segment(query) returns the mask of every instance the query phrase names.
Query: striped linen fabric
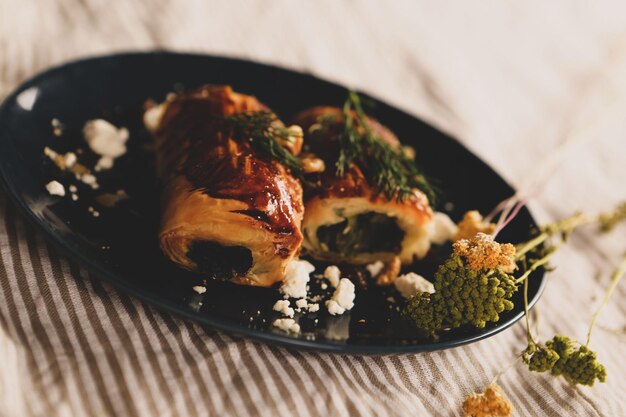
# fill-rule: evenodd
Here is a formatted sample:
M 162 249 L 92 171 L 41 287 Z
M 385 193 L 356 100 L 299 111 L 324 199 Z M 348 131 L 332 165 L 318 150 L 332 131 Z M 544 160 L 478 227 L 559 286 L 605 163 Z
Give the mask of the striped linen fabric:
M 305 70 L 355 86 L 405 108 L 454 135 L 497 168 L 516 185 L 522 186 L 539 170 L 542 183 L 530 207 L 540 220 L 548 221 L 582 209 L 598 212 L 624 199 L 626 123 L 618 115 L 626 112 L 626 45 L 624 4 L 602 5 L 571 6 L 569 2 L 509 4 L 394 2 L 383 7 L 373 2 L 204 2 L 164 2 L 140 0 L 114 4 L 104 0 L 44 2 L 0 0 L 0 97 L 6 96 L 21 80 L 46 67 L 74 57 L 123 49 L 163 47 L 243 56 Z M 522 323 L 480 343 L 435 353 L 380 357 L 362 357 L 290 350 L 228 335 L 159 311 L 111 287 L 61 255 L 28 224 L 0 190 L 0 416 L 407 416 L 459 416 L 463 397 L 488 385 L 495 378 L 515 407 L 515 416 L 626 416 L 626 335 L 626 285 L 620 285 L 601 317 L 592 345 L 609 371 L 608 381 L 593 388 L 575 388 L 561 380 L 528 372 L 516 358 L 525 345 L 526 332 Z M 595 230 L 584 229 L 559 253 L 545 293 L 537 307 L 539 330 L 544 339 L 558 332 L 583 339 L 592 314 L 608 282 L 610 271 L 626 249 L 625 225 L 608 236 L 598 236 Z

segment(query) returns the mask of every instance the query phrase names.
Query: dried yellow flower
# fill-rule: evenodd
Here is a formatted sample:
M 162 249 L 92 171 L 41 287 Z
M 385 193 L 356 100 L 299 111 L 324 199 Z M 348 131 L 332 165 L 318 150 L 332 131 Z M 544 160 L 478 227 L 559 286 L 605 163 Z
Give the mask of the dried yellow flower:
M 474 237 L 478 233 L 492 234 L 495 231 L 496 225 L 492 223 L 485 222 L 481 214 L 476 209 L 465 213 L 464 217 L 458 224 L 458 230 L 453 240 L 454 241 L 462 239 L 469 239 Z
M 516 248 L 510 243 L 501 244 L 497 242 L 489 235 L 479 232 L 469 239 L 462 239 L 453 243 L 453 249 L 455 254 L 464 258 L 468 267 L 473 270 L 478 271 L 482 270 L 499 269 L 507 273 L 511 273 L 517 268 L 514 259 Z
M 502 392 L 499 386 L 495 384 L 490 384 L 482 394 L 474 393 L 465 398 L 462 408 L 465 417 L 511 417 L 513 408 L 511 404 Z

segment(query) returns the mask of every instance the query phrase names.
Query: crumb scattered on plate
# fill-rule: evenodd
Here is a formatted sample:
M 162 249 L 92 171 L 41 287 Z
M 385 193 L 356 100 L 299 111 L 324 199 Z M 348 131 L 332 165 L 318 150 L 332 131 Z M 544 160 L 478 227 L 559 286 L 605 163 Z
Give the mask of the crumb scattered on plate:
M 293 317 L 294 315 L 294 309 L 290 307 L 290 302 L 287 300 L 277 300 L 273 307 L 273 311 L 277 311 L 288 317 Z
M 89 205 L 88 210 L 93 216 L 94 217 L 99 217 L 100 215 L 100 213 L 91 206 L 90 207 Z
M 338 286 L 340 279 L 340 274 L 341 274 L 340 270 L 337 266 L 333 265 L 331 265 L 326 268 L 323 275 L 329 282 L 331 286 L 336 288 Z
M 433 293 L 435 290 L 433 284 L 420 275 L 413 272 L 408 273 L 400 276 L 395 280 L 394 284 L 399 293 L 405 298 L 409 298 L 419 292 L 426 292 Z
M 287 264 L 286 273 L 285 271 L 286 276 L 280 289 L 281 293 L 283 293 L 285 297 L 298 298 L 305 298 L 307 295 L 307 290 L 306 288 L 309 281 L 309 274 L 315 270 L 315 267 L 307 261 L 303 260 L 293 260 Z
M 61 196 L 61 197 L 65 196 L 65 189 L 63 185 L 57 181 L 53 180 L 46 184 L 46 188 L 49 194 L 52 195 Z
M 59 120 L 60 119 L 54 118 L 51 121 L 51 125 L 53 129 L 53 134 L 58 137 L 63 135 L 63 126 Z
M 101 194 L 96 197 L 96 201 L 101 205 L 105 207 L 113 207 L 118 204 L 118 202 L 129 198 L 125 191 L 121 189 L 114 193 L 105 193 Z
M 196 293 L 200 294 L 204 294 L 206 291 L 206 287 L 199 285 L 195 285 L 197 286 L 193 286 L 192 288 Z
M 326 301 L 326 306 L 330 315 L 338 315 L 343 314 L 346 310 L 350 310 L 354 306 L 355 292 L 355 286 L 348 278 L 342 278 L 339 283 L 330 300 Z
M 278 328 L 284 331 L 292 333 L 300 333 L 300 324 L 296 323 L 294 319 L 290 318 L 281 318 L 277 319 L 273 322 L 273 326 Z
M 112 168 L 114 163 L 114 159 L 126 153 L 126 142 L 129 137 L 128 129 L 123 127 L 118 128 L 109 122 L 103 119 L 95 119 L 86 122 L 83 128 L 83 134 L 86 141 L 92 151 L 101 156 L 94 169 L 98 171 Z

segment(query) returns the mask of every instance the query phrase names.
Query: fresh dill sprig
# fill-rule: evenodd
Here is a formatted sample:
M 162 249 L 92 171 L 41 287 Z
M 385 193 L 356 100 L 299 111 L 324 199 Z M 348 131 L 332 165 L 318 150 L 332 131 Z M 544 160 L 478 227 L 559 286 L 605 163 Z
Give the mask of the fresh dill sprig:
M 280 163 L 289 168 L 295 176 L 302 178 L 303 174 L 301 160 L 281 144 L 294 142 L 294 132 L 288 128 L 278 124 L 278 118 L 271 111 L 255 111 L 253 112 L 243 112 L 224 117 L 222 120 L 226 128 L 231 130 L 236 137 L 246 140 L 257 150 Z
M 352 164 L 357 164 L 371 180 L 377 191 L 383 194 L 389 199 L 396 198 L 401 201 L 405 200 L 412 194 L 414 188 L 421 190 L 428 198 L 431 204 L 435 204 L 436 193 L 433 187 L 411 158 L 404 151 L 401 146 L 394 146 L 386 142 L 373 130 L 363 109 L 360 98 L 356 92 L 350 91 L 342 109 L 343 117 L 343 131 L 339 133 L 339 155 L 336 165 L 336 176 L 343 176 Z M 327 117 L 320 120 L 320 124 L 332 132 L 332 127 L 329 123 L 336 124 L 336 118 Z

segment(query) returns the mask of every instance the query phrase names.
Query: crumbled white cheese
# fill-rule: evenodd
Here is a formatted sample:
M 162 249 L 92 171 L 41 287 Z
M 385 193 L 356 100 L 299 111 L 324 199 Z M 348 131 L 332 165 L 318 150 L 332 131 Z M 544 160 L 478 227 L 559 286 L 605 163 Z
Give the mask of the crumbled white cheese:
M 355 293 L 355 286 L 348 278 L 342 278 L 339 283 L 330 300 L 326 301 L 326 307 L 331 315 L 342 314 L 347 310 L 351 310 L 354 305 Z
M 74 193 L 71 194 L 71 198 L 73 201 L 77 201 L 78 199 L 78 195 Z
M 399 276 L 394 282 L 394 284 L 399 293 L 405 298 L 409 298 L 419 292 L 427 292 L 431 293 L 435 292 L 433 284 L 420 275 L 413 272 L 412 272 Z
M 94 168 L 94 170 L 98 172 L 103 170 L 107 170 L 112 168 L 114 164 L 114 160 L 112 157 L 108 156 L 102 156 L 97 162 Z
M 319 304 L 315 303 L 312 303 L 308 304 L 307 308 L 309 312 L 315 312 L 319 311 Z
M 290 307 L 290 302 L 287 300 L 279 300 L 274 304 L 273 309 L 275 311 L 281 312 L 283 314 L 288 317 L 293 317 L 294 315 L 294 309 Z
M 285 279 L 280 289 L 281 293 L 288 297 L 297 298 L 306 298 L 307 294 L 307 290 L 306 288 L 309 281 L 309 274 L 315 270 L 315 267 L 310 263 L 304 260 L 292 260 L 287 265 L 285 273 Z
M 331 265 L 326 268 L 324 272 L 324 278 L 326 278 L 329 282 L 331 286 L 336 288 L 338 285 L 341 277 L 340 276 L 341 273 L 339 268 L 335 265 Z
M 76 178 L 88 185 L 93 189 L 98 189 L 99 185 L 96 178 L 93 174 L 87 173 L 86 174 L 80 175 L 76 175 Z
M 86 122 L 83 128 L 83 133 L 86 141 L 93 152 L 99 155 L 114 158 L 118 157 L 126 153 L 126 142 L 129 136 L 127 128 L 118 128 L 104 119 L 96 119 Z
M 328 288 L 328 284 L 324 283 L 321 284 L 321 289 L 324 290 L 326 290 Z
M 64 161 L 66 168 L 71 168 L 77 161 L 77 159 L 76 154 L 72 152 L 69 152 L 64 155 Z
M 69 188 L 68 186 L 70 192 L 75 193 L 77 192 L 77 188 L 76 186 L 72 184 L 73 185 L 69 185 Z
M 88 212 L 89 212 L 95 217 L 97 217 L 101 214 L 91 206 L 88 207 Z
M 207 291 L 206 287 L 205 287 L 201 285 L 195 285 L 197 286 L 193 286 L 192 288 L 195 292 L 199 294 L 203 294 Z
M 296 323 L 294 319 L 290 318 L 279 318 L 281 319 L 277 319 L 273 322 L 273 326 L 278 328 L 284 331 L 294 333 L 300 333 L 300 324 Z
M 457 226 L 450 218 L 447 214 L 440 212 L 435 212 L 431 221 L 427 226 L 431 242 L 438 245 L 444 244 L 446 242 L 453 239 L 458 230 Z
M 372 277 L 376 277 L 381 272 L 384 267 L 384 263 L 381 261 L 377 261 L 373 263 L 366 265 L 366 268 Z
M 55 180 L 49 182 L 46 186 L 47 191 L 50 195 L 65 196 L 65 189 L 63 185 L 57 181 Z
M 34 105 L 39 94 L 39 87 L 31 87 L 21 92 L 16 98 L 16 101 L 20 107 L 27 111 L 31 111 Z
M 44 146 L 44 155 L 48 156 L 50 159 L 54 159 L 58 154 L 53 150 L 50 148 L 46 146 L 45 148 Z
M 340 306 L 335 300 L 328 300 L 327 302 L 326 300 L 326 305 L 328 312 L 332 315 L 340 315 L 344 313 L 345 309 Z
M 298 299 L 295 304 L 296 304 L 296 307 L 300 309 L 305 308 L 308 306 L 308 303 L 306 299 L 304 298 L 300 299 Z

